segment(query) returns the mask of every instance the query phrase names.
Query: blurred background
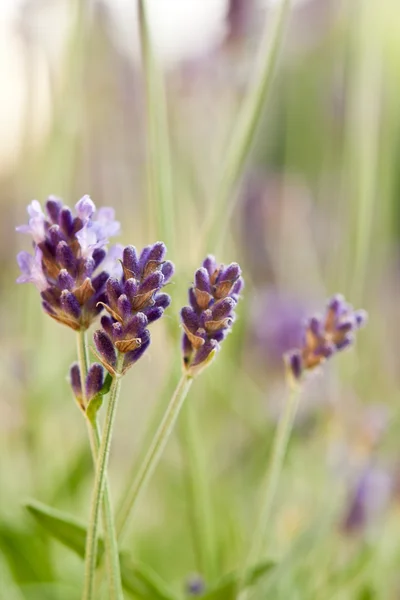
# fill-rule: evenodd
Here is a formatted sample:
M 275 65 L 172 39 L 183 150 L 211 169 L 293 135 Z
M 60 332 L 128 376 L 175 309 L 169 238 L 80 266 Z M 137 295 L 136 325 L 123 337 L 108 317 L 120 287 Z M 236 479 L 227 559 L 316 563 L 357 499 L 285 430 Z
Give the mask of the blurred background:
M 213 365 L 195 383 L 188 399 L 195 415 L 212 537 L 212 551 L 220 576 L 241 564 L 252 536 L 260 483 L 267 466 L 272 436 L 285 395 L 282 353 L 298 344 L 304 317 L 322 310 L 327 297 L 340 291 L 357 307 L 369 311 L 369 326 L 359 334 L 356 348 L 344 353 L 307 380 L 279 491 L 271 533 L 270 555 L 279 565 L 252 593 L 256 600 L 400 599 L 400 521 L 399 360 L 400 77 L 400 10 L 397 0 L 293 0 L 273 82 L 245 172 L 213 238 L 206 235 L 218 210 L 216 192 L 227 148 L 254 66 L 264 26 L 279 3 L 254 0 L 147 0 L 154 52 L 164 75 L 171 161 L 167 177 L 173 197 L 166 226 L 152 197 L 148 176 L 148 113 L 138 31 L 137 3 L 133 0 L 2 0 L 0 8 L 0 195 L 2 211 L 0 226 L 0 598 L 6 600 L 73 600 L 79 598 L 83 569 L 81 560 L 38 527 L 22 506 L 31 497 L 87 520 L 93 471 L 83 420 L 75 406 L 66 376 L 76 354 L 74 334 L 43 315 L 36 288 L 16 285 L 16 252 L 29 249 L 29 239 L 14 232 L 16 226 L 27 221 L 26 206 L 34 197 L 43 203 L 49 194 L 59 195 L 72 207 L 83 194 L 90 194 L 97 206 L 114 206 L 122 226 L 121 243 L 141 246 L 164 238 L 176 269 L 167 316 L 153 328 L 151 350 L 125 378 L 110 462 L 110 478 L 116 505 L 180 376 L 179 310 L 186 302 L 187 289 L 205 253 L 216 253 L 219 261 L 241 263 L 246 284 L 236 325 Z M 200 527 L 186 465 L 185 440 L 178 427 L 129 528 L 123 547 L 158 573 L 182 599 L 194 573 L 203 576 L 196 552 Z

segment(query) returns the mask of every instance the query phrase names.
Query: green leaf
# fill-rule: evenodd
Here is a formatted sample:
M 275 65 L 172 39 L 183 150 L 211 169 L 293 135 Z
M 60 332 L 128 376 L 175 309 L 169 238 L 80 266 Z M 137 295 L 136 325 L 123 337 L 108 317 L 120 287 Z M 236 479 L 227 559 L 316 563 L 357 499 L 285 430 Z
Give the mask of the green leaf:
M 83 558 L 85 554 L 86 526 L 85 524 L 66 513 L 55 509 L 35 500 L 30 500 L 25 505 L 28 511 L 45 530 L 55 538 Z M 167 585 L 150 567 L 130 558 L 126 553 L 121 553 L 120 556 L 122 581 L 125 589 L 139 600 L 176 600 L 176 596 L 169 589 Z M 104 548 L 103 541 L 99 539 L 99 556 L 103 554 Z
M 20 586 L 25 600 L 79 600 L 81 593 L 80 588 L 58 583 L 43 583 L 39 584 L 35 583 L 31 583 Z
M 218 583 L 214 587 L 201 597 L 204 600 L 236 600 L 239 590 L 238 590 L 241 573 L 240 568 L 222 577 Z M 254 566 L 249 572 L 245 582 L 245 587 L 250 587 L 256 583 L 270 571 L 274 568 L 275 563 L 271 561 L 264 561 Z
M 35 500 L 30 500 L 25 505 L 28 511 L 43 528 L 55 538 L 83 558 L 85 554 L 86 528 L 84 524 L 68 514 L 55 509 Z M 102 550 L 102 543 L 99 543 L 99 555 Z
M 102 388 L 98 394 L 97 394 L 90 400 L 86 409 L 86 413 L 89 420 L 93 423 L 96 417 L 97 413 L 101 407 L 103 402 L 103 396 L 109 392 L 111 385 L 113 379 L 110 373 L 108 373 L 104 381 Z
M 3 521 L 0 525 L 0 553 L 7 562 L 11 572 L 15 581 L 22 583 L 49 581 L 54 580 L 54 575 L 47 541 L 41 538 L 36 529 L 28 531 L 6 524 Z

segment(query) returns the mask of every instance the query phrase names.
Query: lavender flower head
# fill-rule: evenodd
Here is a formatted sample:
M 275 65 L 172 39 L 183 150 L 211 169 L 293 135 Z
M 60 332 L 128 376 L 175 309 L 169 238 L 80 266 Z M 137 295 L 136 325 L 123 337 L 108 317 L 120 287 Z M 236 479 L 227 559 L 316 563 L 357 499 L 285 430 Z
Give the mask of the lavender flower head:
M 22 274 L 17 279 L 18 283 L 33 283 L 41 293 L 43 308 L 53 319 L 76 330 L 86 330 L 102 309 L 100 303 L 104 298 L 104 289 L 110 273 L 107 267 L 118 266 L 117 258 L 121 255 L 122 249 L 119 245 L 111 247 L 107 254 L 106 247 L 110 237 L 119 233 L 120 225 L 114 218 L 114 211 L 111 207 L 97 210 L 89 196 L 84 195 L 75 206 L 76 215 L 57 198 L 50 196 L 45 204 L 45 213 L 36 199 L 28 206 L 29 224 L 17 227 L 17 231 L 28 234 L 32 237 L 34 253 L 20 252 L 16 258 Z
M 84 384 L 84 388 L 82 385 L 80 369 L 78 363 L 74 363 L 70 369 L 70 383 L 74 394 L 79 406 L 84 410 L 85 410 L 87 404 L 98 394 L 99 394 L 103 386 L 104 380 L 104 369 L 100 364 L 94 363 L 90 366 Z
M 318 366 L 337 352 L 342 350 L 353 344 L 357 330 L 366 324 L 368 314 L 363 310 L 354 310 L 341 295 L 337 295 L 329 300 L 324 316 L 315 316 L 309 319 L 305 329 L 302 347 L 291 351 L 284 356 L 289 372 L 295 380 L 300 379 L 304 371 L 310 370 Z
M 184 366 L 188 374 L 194 376 L 212 360 L 219 348 L 219 344 L 230 331 L 235 317 L 234 312 L 243 284 L 240 267 L 236 262 L 226 266 L 222 265 L 218 266 L 213 256 L 208 256 L 204 261 L 202 267 L 196 271 L 194 284 L 189 291 L 189 299 L 190 305 L 183 308 L 181 312 L 182 325 L 184 332 L 182 342 L 182 347 Z
M 134 246 L 128 246 L 123 250 L 122 265 L 122 277 L 118 279 L 113 277 L 109 278 L 106 285 L 106 296 L 103 305 L 109 314 L 102 317 L 101 322 L 102 328 L 94 333 L 94 339 L 99 359 L 105 367 L 112 375 L 116 375 L 118 353 L 124 355 L 121 373 L 125 373 L 143 354 L 150 344 L 150 335 L 148 325 L 159 319 L 170 304 L 170 296 L 160 290 L 169 281 L 174 271 L 173 264 L 169 261 L 165 261 L 166 248 L 163 242 L 157 242 L 152 245 L 146 246 L 139 255 Z

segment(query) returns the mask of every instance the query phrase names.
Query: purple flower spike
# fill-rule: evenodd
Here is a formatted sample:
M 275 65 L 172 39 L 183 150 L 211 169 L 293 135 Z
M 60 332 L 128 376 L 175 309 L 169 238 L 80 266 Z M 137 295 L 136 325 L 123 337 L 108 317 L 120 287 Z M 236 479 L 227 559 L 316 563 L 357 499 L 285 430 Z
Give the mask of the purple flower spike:
M 304 371 L 310 370 L 318 366 L 337 352 L 345 349 L 354 343 L 356 330 L 365 325 L 367 321 L 367 313 L 363 310 L 354 311 L 341 295 L 336 295 L 328 301 L 324 318 L 314 317 L 309 320 L 305 328 L 302 347 L 290 352 L 285 355 L 285 361 L 289 371 L 295 380 L 300 379 Z
M 28 207 L 29 224 L 18 227 L 17 231 L 30 234 L 34 244 L 34 256 L 24 252 L 20 253 L 17 258 L 21 273 L 16 282 L 23 283 L 30 282 L 35 284 L 41 293 L 45 293 L 43 306 L 46 313 L 57 321 L 78 331 L 87 329 L 100 311 L 105 284 L 110 274 L 106 269 L 106 264 L 111 258 L 118 268 L 114 247 L 107 252 L 108 237 L 117 234 L 120 226 L 114 219 L 114 209 L 103 208 L 98 211 L 89 196 L 84 196 L 76 205 L 76 215 L 56 197 L 49 197 L 43 211 L 38 201 L 34 200 Z M 101 272 L 95 272 L 99 266 Z
M 104 371 L 102 365 L 95 363 L 91 365 L 86 378 L 86 398 L 88 402 L 101 391 L 103 385 L 104 379 Z
M 233 263 L 227 267 L 222 265 L 218 267 L 214 257 L 208 256 L 204 261 L 202 267 L 196 271 L 194 284 L 189 291 L 189 299 L 190 305 L 183 308 L 181 312 L 181 320 L 184 333 L 182 340 L 182 350 L 184 367 L 190 376 L 195 376 L 210 363 L 219 349 L 219 344 L 230 331 L 235 317 L 234 311 L 243 285 L 240 268 L 237 264 Z
M 102 362 L 110 372 L 115 371 L 115 361 L 117 353 L 125 355 L 122 370 L 122 374 L 136 362 L 143 355 L 150 343 L 150 335 L 147 326 L 160 318 L 170 303 L 170 297 L 161 290 L 164 285 L 163 262 L 166 250 L 165 246 L 161 241 L 155 244 L 145 247 L 142 251 L 138 260 L 136 250 L 133 246 L 126 247 L 122 253 L 122 275 L 120 279 L 109 278 L 106 287 L 105 299 L 101 301 L 109 314 L 107 317 L 103 316 L 101 322 L 104 331 L 97 332 L 97 338 L 102 333 L 107 339 L 107 352 L 109 352 L 113 362 L 107 364 L 107 358 L 98 347 L 98 341 L 94 340 L 102 358 Z

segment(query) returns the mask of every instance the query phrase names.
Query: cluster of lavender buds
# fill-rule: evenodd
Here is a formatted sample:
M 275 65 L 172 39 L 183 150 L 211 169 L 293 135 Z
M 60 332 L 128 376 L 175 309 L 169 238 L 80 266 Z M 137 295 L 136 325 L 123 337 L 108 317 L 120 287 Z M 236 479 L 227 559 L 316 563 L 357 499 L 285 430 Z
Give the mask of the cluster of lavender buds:
M 301 348 L 293 350 L 286 354 L 285 359 L 289 372 L 298 381 L 305 371 L 313 369 L 337 352 L 349 347 L 354 341 L 356 330 L 365 325 L 368 316 L 364 310 L 354 310 L 341 295 L 337 295 L 329 300 L 324 316 L 314 316 L 307 322 L 304 335 L 303 344 Z
M 234 312 L 243 284 L 240 267 L 236 262 L 226 266 L 222 265 L 218 266 L 213 256 L 208 256 L 204 261 L 202 267 L 196 271 L 194 284 L 189 291 L 189 299 L 190 305 L 183 308 L 181 312 L 182 326 L 184 330 L 182 345 L 184 367 L 189 375 L 194 376 L 212 360 L 219 348 L 219 343 L 224 339 L 231 329 L 234 318 Z
M 32 235 L 34 253 L 20 252 L 16 258 L 22 273 L 16 282 L 23 283 L 29 282 L 35 284 L 41 294 L 43 308 L 53 319 L 78 331 L 87 329 L 102 309 L 101 303 L 104 299 L 105 285 L 113 269 L 121 267 L 116 259 L 121 255 L 122 247 L 117 245 L 106 251 L 109 238 L 119 233 L 120 225 L 114 218 L 114 211 L 111 207 L 97 210 L 89 196 L 85 195 L 75 204 L 76 215 L 56 197 L 49 197 L 43 211 L 39 202 L 35 200 L 28 206 L 29 224 L 17 227 L 17 231 Z
M 104 380 L 104 369 L 99 363 L 93 363 L 89 369 L 84 384 L 84 389 L 82 385 L 80 369 L 78 363 L 74 363 L 71 367 L 70 372 L 70 381 L 73 392 L 80 407 L 84 410 L 89 402 L 102 391 Z
M 111 374 L 124 373 L 142 356 L 150 343 L 150 334 L 147 326 L 160 318 L 170 303 L 170 296 L 160 291 L 169 280 L 174 272 L 173 264 L 169 261 L 165 261 L 166 247 L 161 241 L 144 248 L 139 257 L 134 246 L 128 246 L 123 250 L 122 261 L 122 278 L 110 277 L 106 284 L 105 300 L 101 303 L 109 314 L 102 316 L 101 321 L 102 328 L 94 333 L 94 340 L 100 361 Z M 118 355 L 124 355 L 122 364 L 117 369 L 117 359 Z

